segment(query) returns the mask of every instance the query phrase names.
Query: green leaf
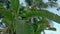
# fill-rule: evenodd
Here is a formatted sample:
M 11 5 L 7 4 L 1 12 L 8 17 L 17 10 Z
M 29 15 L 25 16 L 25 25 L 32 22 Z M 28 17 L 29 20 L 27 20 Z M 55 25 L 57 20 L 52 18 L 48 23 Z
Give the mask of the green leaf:
M 46 29 L 49 30 L 56 31 L 56 28 L 48 28 L 50 29 Z
M 45 17 L 58 23 L 60 23 L 60 18 L 59 20 L 60 17 L 60 16 L 59 16 L 56 14 L 54 14 L 46 10 L 41 10 L 39 11 L 29 11 L 25 12 L 26 19 L 27 18 L 29 18 L 35 16 L 33 17 L 38 16 L 40 16 Z M 23 14 L 20 15 L 25 16 Z
M 0 4 L 0 9 L 3 8 L 3 4 Z
M 12 7 L 11 8 L 15 14 L 16 12 L 17 14 L 19 7 L 19 0 L 11 0 Z

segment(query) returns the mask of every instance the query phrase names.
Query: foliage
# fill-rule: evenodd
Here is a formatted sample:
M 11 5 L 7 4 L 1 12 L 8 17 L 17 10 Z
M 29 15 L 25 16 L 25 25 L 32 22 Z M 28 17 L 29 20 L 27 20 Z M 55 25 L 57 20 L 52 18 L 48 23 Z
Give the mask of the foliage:
M 56 5 L 55 2 L 58 0 L 55 0 L 55 2 L 54 3 L 52 3 L 53 2 L 52 0 L 49 0 L 50 3 L 50 5 L 43 2 L 42 0 L 25 0 L 25 2 L 27 3 L 27 6 L 25 7 L 25 6 L 22 6 L 19 4 L 19 0 L 10 0 L 11 1 L 11 6 L 10 9 L 6 9 L 3 7 L 3 4 L 0 3 L 0 8 L 2 8 L 2 9 L 0 9 L 0 12 L 2 14 L 2 16 L 4 16 L 4 18 L 3 18 L 3 22 L 5 22 L 10 32 L 10 34 L 41 34 L 41 32 L 43 32 L 46 29 L 46 30 L 54 30 L 55 32 L 56 28 L 55 28 L 54 27 L 52 28 L 50 27 L 50 24 L 47 19 L 53 20 L 53 21 L 60 23 L 60 16 L 59 16 L 50 12 L 48 10 L 43 10 L 43 8 L 47 8 L 48 7 L 48 5 L 50 6 L 52 6 L 52 7 Z M 32 23 L 28 20 L 35 17 L 38 17 L 39 21 L 36 20 L 35 19 L 33 19 L 34 22 Z M 40 17 L 42 17 L 42 19 L 40 20 Z M 31 7 L 30 9 L 29 7 Z M 48 29 L 46 29 L 48 27 Z M 27 7 L 27 6 L 29 6 Z M 46 19 L 46 18 L 48 18 Z M 7 0 L 8 1 L 8 0 Z M 4 1 L 5 2 L 5 1 Z M 39 9 L 38 8 L 39 8 Z M 22 11 L 22 12 L 21 12 Z M 20 12 L 21 12 L 21 13 Z M 34 20 L 35 20 L 35 21 Z

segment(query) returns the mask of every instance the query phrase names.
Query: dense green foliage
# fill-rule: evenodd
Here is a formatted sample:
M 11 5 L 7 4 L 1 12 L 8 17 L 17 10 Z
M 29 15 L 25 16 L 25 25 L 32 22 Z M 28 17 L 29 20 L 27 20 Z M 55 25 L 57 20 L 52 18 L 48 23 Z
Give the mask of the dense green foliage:
M 47 10 L 45 10 L 43 8 L 47 8 L 48 7 L 48 5 L 52 7 L 55 7 L 55 5 L 58 4 L 56 3 L 57 0 L 55 0 L 55 2 L 53 2 L 54 0 L 53 1 L 52 0 L 49 0 L 49 2 L 48 3 L 50 3 L 50 4 L 47 4 L 42 1 L 42 0 L 25 0 L 26 3 L 27 3 L 27 6 L 22 6 L 21 4 L 19 4 L 19 0 L 10 0 L 11 3 L 11 7 L 9 9 L 4 8 L 3 4 L 0 3 L 0 12 L 2 14 L 2 16 L 4 16 L 4 18 L 3 18 L 3 22 L 5 22 L 9 30 L 9 34 L 41 34 L 41 32 L 43 32 L 44 30 L 52 30 L 55 31 L 57 29 L 53 27 L 50 27 L 50 24 L 47 19 L 49 19 L 54 21 L 60 23 L 60 16 L 56 15 L 56 14 L 52 13 Z M 31 22 L 31 20 L 29 21 L 29 19 L 33 18 L 33 23 Z M 38 20 L 37 21 L 35 17 L 37 17 L 39 19 L 39 21 Z M 8 0 L 3 2 L 8 2 Z M 29 7 L 31 7 L 30 9 Z M 40 17 L 42 17 L 42 19 Z M 48 27 L 48 29 L 46 29 Z M 29 6 L 27 7 L 27 6 Z M 40 8 L 38 9 L 38 8 Z M 22 12 L 20 13 L 20 12 Z M 36 8 L 37 7 L 37 8 Z M 35 18 L 35 19 L 34 18 Z

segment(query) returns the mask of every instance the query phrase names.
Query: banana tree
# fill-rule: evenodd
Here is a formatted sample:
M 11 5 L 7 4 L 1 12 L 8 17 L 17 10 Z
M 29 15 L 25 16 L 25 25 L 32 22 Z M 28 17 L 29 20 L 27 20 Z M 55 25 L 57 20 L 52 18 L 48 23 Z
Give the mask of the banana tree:
M 43 9 L 41 9 L 41 8 L 47 8 L 48 5 L 45 4 L 45 3 L 42 2 L 42 0 L 38 0 L 38 1 L 37 0 L 36 1 L 32 1 L 32 4 L 30 4 L 31 1 L 26 0 L 26 2 L 28 3 L 28 8 L 27 7 L 24 7 L 24 9 L 23 9 L 23 13 L 22 13 L 21 14 L 19 13 L 19 9 L 22 9 L 20 7 L 21 7 L 19 3 L 19 0 L 10 0 L 11 1 L 11 8 L 10 9 L 6 9 L 2 7 L 1 5 L 3 4 L 0 5 L 2 7 L 2 9 L 0 9 L 0 12 L 2 14 L 2 16 L 4 16 L 4 18 L 3 18 L 3 22 L 5 22 L 8 28 L 9 31 L 9 34 L 41 34 L 42 31 L 44 32 L 45 29 L 47 30 L 57 30 L 55 28 L 51 28 L 49 24 L 50 24 L 47 19 L 53 20 L 54 21 L 60 23 L 60 19 L 59 18 L 60 18 L 60 16 L 57 15 L 50 12 L 48 10 L 43 10 Z M 31 21 L 29 21 L 29 19 L 36 17 L 39 19 L 39 21 L 36 20 L 33 20 L 33 23 Z M 40 9 L 37 9 L 36 6 L 39 8 L 40 4 L 42 7 L 40 7 Z M 44 5 L 46 5 L 45 7 Z M 31 6 L 31 8 L 29 8 Z M 42 17 L 42 19 L 40 17 Z M 46 29 L 48 27 L 48 29 Z M 36 3 L 34 4 L 34 3 Z M 37 5 L 37 4 L 39 4 Z M 46 18 L 48 18 L 46 19 Z M 7 0 L 8 1 L 8 0 Z M 36 1 L 37 1 L 37 2 Z M 42 3 L 43 3 L 43 4 Z M 45 33 L 44 34 L 45 34 Z

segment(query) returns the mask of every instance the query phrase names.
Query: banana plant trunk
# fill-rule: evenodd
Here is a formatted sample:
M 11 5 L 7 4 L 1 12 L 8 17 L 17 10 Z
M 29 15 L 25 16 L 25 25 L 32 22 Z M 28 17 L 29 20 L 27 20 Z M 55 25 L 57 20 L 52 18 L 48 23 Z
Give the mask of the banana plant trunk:
M 45 31 L 43 29 L 43 34 L 45 34 Z

